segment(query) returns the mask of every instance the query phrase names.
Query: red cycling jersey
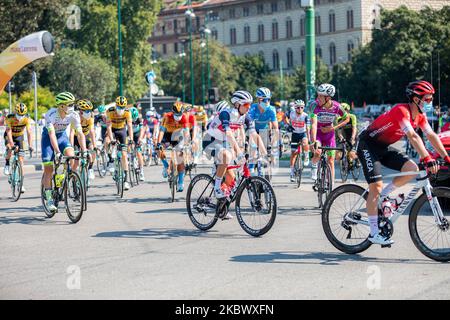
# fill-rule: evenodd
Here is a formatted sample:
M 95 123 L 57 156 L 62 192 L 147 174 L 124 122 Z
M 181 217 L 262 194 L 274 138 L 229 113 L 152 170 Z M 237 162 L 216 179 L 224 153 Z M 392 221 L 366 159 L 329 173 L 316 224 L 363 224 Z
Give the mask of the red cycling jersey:
M 418 114 L 414 120 L 412 118 L 409 105 L 407 104 L 397 104 L 390 110 L 381 115 L 372 122 L 365 131 L 366 136 L 372 141 L 376 142 L 378 144 L 388 146 L 398 141 L 405 136 L 407 132 L 414 130 L 419 126 L 425 134 L 433 132 L 428 122 L 425 114 Z

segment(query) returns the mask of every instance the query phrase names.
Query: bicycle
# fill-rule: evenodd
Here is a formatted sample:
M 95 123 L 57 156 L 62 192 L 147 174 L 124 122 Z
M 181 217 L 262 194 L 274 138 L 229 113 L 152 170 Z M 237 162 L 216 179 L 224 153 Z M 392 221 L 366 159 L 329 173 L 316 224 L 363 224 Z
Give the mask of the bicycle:
M 219 218 L 222 219 L 227 215 L 230 205 L 235 201 L 235 214 L 242 229 L 251 236 L 258 237 L 268 232 L 274 224 L 277 212 L 277 204 L 275 192 L 270 184 L 265 178 L 256 176 L 251 176 L 248 167 L 248 155 L 245 156 L 246 161 L 241 164 L 228 166 L 228 170 L 237 169 L 236 175 L 235 184 L 229 195 L 225 198 L 216 200 L 214 193 L 214 181 L 213 177 L 207 174 L 199 174 L 192 179 L 188 188 L 186 199 L 186 203 L 188 215 L 194 226 L 203 231 L 211 229 L 216 223 Z
M 67 214 L 72 223 L 77 223 L 81 218 L 84 211 L 86 211 L 86 202 L 85 191 L 80 177 L 76 172 L 72 170 L 70 163 L 71 160 L 78 160 L 81 158 L 77 156 L 67 157 L 69 156 L 62 156 L 58 159 L 53 159 L 54 167 L 51 181 L 52 183 L 52 198 L 57 209 L 59 202 L 64 201 Z M 41 181 L 41 200 L 45 213 L 48 218 L 52 218 L 56 214 L 58 210 L 53 211 L 53 212 L 48 209 L 47 204 L 44 185 L 43 181 Z M 63 164 L 63 173 L 58 173 L 58 169 Z M 71 205 L 70 200 L 74 203 L 73 208 Z
M 348 176 L 351 172 L 351 174 L 355 183 L 359 178 L 361 171 L 361 166 L 358 158 L 351 160 L 349 154 L 351 153 L 347 150 L 351 150 L 351 146 L 347 140 L 343 139 L 341 141 L 342 146 L 343 146 L 341 158 L 339 161 L 340 171 L 342 182 L 344 183 L 348 180 Z
M 174 202 L 175 201 L 175 197 L 176 189 L 178 189 L 178 166 L 176 160 L 176 147 L 172 147 L 170 151 L 170 156 L 168 172 L 168 181 L 171 195 L 170 202 Z
M 450 261 L 450 226 L 449 222 L 450 210 L 450 189 L 443 187 L 432 187 L 429 180 L 430 175 L 425 171 L 423 166 L 419 165 L 420 171 L 400 173 L 383 176 L 389 178 L 407 175 L 417 175 L 416 183 L 397 209 L 393 211 L 391 216 L 385 216 L 379 207 L 378 212 L 378 221 L 380 232 L 384 237 L 391 238 L 394 232 L 394 224 L 405 211 L 409 204 L 414 200 L 409 216 L 408 222 L 409 232 L 413 243 L 420 252 L 431 259 L 444 262 Z M 348 184 L 336 188 L 330 195 L 323 209 L 322 224 L 325 234 L 334 247 L 347 254 L 355 254 L 367 250 L 372 244 L 367 238 L 369 234 L 369 225 L 366 208 L 366 201 L 369 190 L 353 184 Z M 420 190 L 424 190 L 422 194 L 416 198 Z M 441 244 L 448 248 L 440 248 Z
M 303 170 L 304 168 L 304 161 L 302 157 L 303 157 L 302 147 L 301 143 L 292 143 L 292 145 L 297 145 L 297 149 L 295 152 L 297 155 L 294 164 L 294 175 L 297 187 L 298 188 L 300 188 Z
M 11 189 L 12 201 L 14 202 L 18 201 L 22 193 L 22 190 L 24 178 L 22 165 L 20 163 L 19 157 L 28 150 L 20 150 L 18 146 L 11 149 L 12 155 L 10 159 L 10 173 L 8 177 L 8 181 L 10 185 Z
M 183 155 L 185 163 L 185 168 L 186 176 L 187 174 L 192 181 L 192 175 L 196 176 L 197 172 L 197 165 L 194 161 L 194 154 L 192 149 L 192 145 L 185 145 L 183 148 Z
M 100 177 L 102 178 L 106 176 L 108 159 L 103 143 L 102 143 L 97 146 L 96 151 L 96 167 Z
M 138 160 L 137 155 L 137 148 L 133 145 L 129 151 L 128 154 L 129 180 L 132 187 L 135 185 L 139 185 L 140 169 Z
M 319 208 L 322 208 L 324 203 L 324 195 L 325 199 L 329 196 L 333 188 L 333 183 L 332 179 L 331 168 L 327 160 L 327 151 L 343 151 L 342 148 L 329 147 L 325 147 L 319 146 L 318 149 L 322 150 L 321 156 L 317 166 L 317 179 L 313 185 L 313 190 L 317 193 Z
M 114 168 L 113 179 L 115 182 L 117 191 L 117 195 L 119 195 L 121 199 L 122 197 L 123 199 L 124 183 L 124 172 L 122 166 L 122 151 L 121 151 L 123 147 L 127 146 L 123 144 L 119 144 L 119 147 L 117 151 L 117 144 L 116 140 L 111 142 L 111 147 L 116 147 L 115 151 L 116 149 L 117 154 L 114 158 Z

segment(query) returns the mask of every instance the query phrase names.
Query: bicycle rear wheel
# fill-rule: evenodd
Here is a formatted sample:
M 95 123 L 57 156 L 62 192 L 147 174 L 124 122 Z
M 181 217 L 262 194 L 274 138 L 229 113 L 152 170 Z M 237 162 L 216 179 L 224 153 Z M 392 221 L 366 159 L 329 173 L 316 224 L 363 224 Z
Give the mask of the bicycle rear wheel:
M 186 206 L 189 217 L 194 226 L 203 231 L 211 229 L 216 223 L 218 219 L 216 212 L 216 203 L 217 201 L 214 195 L 214 181 L 212 177 L 206 174 L 198 174 L 191 181 L 188 188 L 186 198 Z
M 115 165 L 116 168 L 114 172 L 114 178 L 116 185 L 117 191 L 117 195 L 119 195 L 121 199 L 122 197 L 123 199 L 124 183 L 124 176 L 122 167 L 120 163 L 120 162 Z
M 11 174 L 10 176 L 11 182 L 12 200 L 15 202 L 19 200 L 22 191 L 23 179 L 23 175 L 22 168 L 19 163 L 15 162 L 12 167 Z
M 296 158 L 294 165 L 294 170 L 296 179 L 297 187 L 298 188 L 300 187 L 301 183 L 303 167 L 303 162 L 301 158 L 301 153 L 299 153 Z
M 349 172 L 349 166 L 347 156 L 347 154 L 343 152 L 342 157 L 339 162 L 340 168 L 340 173 L 342 182 L 345 183 L 347 180 Z
M 272 187 L 268 181 L 261 177 L 254 176 L 246 179 L 240 186 L 236 196 L 235 210 L 238 221 L 243 230 L 252 236 L 257 237 L 263 235 L 269 231 L 273 225 L 275 221 L 277 210 L 277 203 L 275 193 Z
M 106 154 L 103 150 L 98 152 L 97 153 L 96 161 L 97 163 L 97 169 L 100 177 L 105 177 L 107 170 L 107 163 Z
M 47 203 L 45 193 L 45 189 L 44 184 L 42 178 L 41 181 L 41 203 L 42 203 L 45 215 L 49 218 L 51 218 L 55 215 L 57 211 L 51 212 L 47 207 Z M 57 203 L 55 203 L 55 204 L 57 208 Z M 53 178 L 52 180 L 52 185 L 53 183 Z M 53 194 L 53 190 L 52 188 L 52 192 Z
M 77 223 L 81 219 L 85 206 L 85 202 L 86 200 L 82 180 L 76 172 L 71 172 L 65 183 L 64 192 L 64 198 L 66 209 L 67 214 L 72 223 Z
M 178 176 L 173 174 L 173 172 L 171 172 L 169 176 L 169 184 L 171 195 L 170 202 L 174 202 L 175 200 L 176 187 L 177 185 Z
M 359 179 L 360 175 L 362 170 L 360 162 L 358 158 L 356 158 L 353 162 L 353 166 L 351 171 L 352 175 L 353 178 L 355 182 Z
M 427 257 L 436 261 L 445 262 L 450 261 L 450 189 L 442 187 L 433 188 L 433 194 L 441 209 L 444 217 L 443 226 L 436 223 L 435 218 L 426 194 L 422 194 L 415 202 L 411 210 L 409 218 L 409 228 L 411 239 L 418 250 Z
M 355 254 L 366 250 L 372 245 L 368 239 L 370 231 L 366 206 L 367 194 L 363 188 L 357 185 L 347 184 L 337 188 L 331 193 L 326 202 L 322 211 L 322 226 L 326 236 L 333 246 L 339 250 L 348 254 Z

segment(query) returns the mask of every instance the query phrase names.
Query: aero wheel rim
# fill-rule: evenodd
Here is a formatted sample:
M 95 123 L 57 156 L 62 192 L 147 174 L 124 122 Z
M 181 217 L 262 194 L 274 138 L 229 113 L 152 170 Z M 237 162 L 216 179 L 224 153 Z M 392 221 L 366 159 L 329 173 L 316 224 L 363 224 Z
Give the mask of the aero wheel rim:
M 216 201 L 214 193 L 214 185 L 213 180 L 209 177 L 204 179 L 200 179 L 195 182 L 192 187 L 190 194 L 190 199 L 189 204 L 192 217 L 199 225 L 208 225 L 214 220 L 216 212 Z
M 82 182 L 78 178 L 76 175 L 72 174 L 67 181 L 66 190 L 66 203 L 67 209 L 71 217 L 75 219 L 82 214 L 83 208 L 83 199 L 84 199 Z

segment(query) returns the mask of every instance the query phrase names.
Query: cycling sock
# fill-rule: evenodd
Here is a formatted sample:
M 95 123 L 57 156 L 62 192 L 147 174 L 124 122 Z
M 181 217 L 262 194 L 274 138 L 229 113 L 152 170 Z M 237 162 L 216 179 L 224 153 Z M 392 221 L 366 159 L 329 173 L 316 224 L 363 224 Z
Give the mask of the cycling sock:
M 373 236 L 377 235 L 379 233 L 378 220 L 378 216 L 369 216 L 368 218 L 370 226 L 370 235 Z
M 291 165 L 290 170 L 291 176 L 294 175 L 294 167 L 292 166 Z
M 222 179 L 221 177 L 217 177 L 216 175 L 215 180 L 215 189 L 217 190 L 221 189 Z
M 167 169 L 169 166 L 169 165 L 166 159 L 162 159 L 162 162 L 165 168 Z
M 124 172 L 124 180 L 126 183 L 128 175 L 128 171 L 126 169 Z
M 398 188 L 391 182 L 382 190 L 382 191 L 380 195 L 381 198 L 384 198 L 394 191 L 394 190 Z
M 52 194 L 52 190 L 50 189 L 45 189 L 45 194 L 46 200 L 49 200 L 51 198 Z
M 10 160 L 9 159 L 5 159 L 5 165 L 8 166 L 9 166 L 10 162 Z

